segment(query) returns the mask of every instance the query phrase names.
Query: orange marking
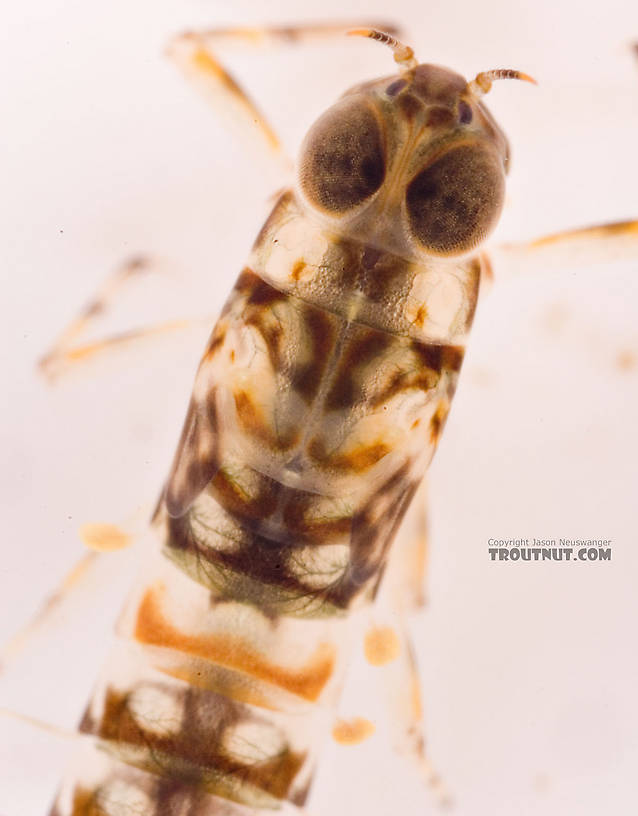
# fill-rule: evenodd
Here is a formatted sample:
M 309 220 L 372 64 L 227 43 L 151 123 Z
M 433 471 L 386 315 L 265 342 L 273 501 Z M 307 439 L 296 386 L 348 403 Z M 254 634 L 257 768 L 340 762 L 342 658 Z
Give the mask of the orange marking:
M 336 721 L 333 727 L 332 732 L 333 739 L 338 743 L 342 745 L 354 745 L 359 744 L 372 736 L 375 731 L 375 727 L 372 722 L 364 718 L 358 717 L 349 720 L 345 720 L 341 719 Z
M 616 357 L 616 364 L 619 369 L 623 371 L 628 371 L 633 369 L 636 367 L 637 357 L 635 353 L 627 348 L 619 351 Z
M 287 450 L 297 442 L 300 433 L 296 428 L 280 431 L 277 435 L 267 421 L 262 410 L 256 405 L 251 395 L 245 390 L 238 390 L 233 394 L 238 419 L 244 431 L 250 436 L 261 441 L 265 445 L 281 451 Z
M 435 412 L 432 417 L 430 423 L 430 436 L 432 444 L 436 444 L 441 433 L 449 410 L 449 404 L 446 400 L 442 400 L 438 405 Z
M 79 536 L 86 547 L 94 551 L 101 552 L 110 552 L 119 550 L 131 546 L 131 537 L 115 525 L 95 523 L 82 525 L 79 530 Z
M 190 635 L 178 630 L 165 620 L 160 607 L 160 587 L 148 589 L 139 607 L 134 638 L 142 643 L 173 649 L 211 661 L 221 666 L 237 670 L 286 690 L 310 701 L 316 701 L 334 671 L 335 653 L 334 647 L 327 643 L 320 644 L 311 658 L 301 669 L 293 670 L 276 665 L 254 650 L 252 646 L 240 637 L 224 634 Z
M 329 454 L 320 440 L 314 438 L 308 446 L 308 453 L 319 465 L 329 466 L 341 471 L 353 471 L 359 473 L 363 472 L 372 467 L 392 450 L 385 443 L 380 441 L 367 445 L 362 445 L 342 454 Z
M 425 305 L 421 305 L 418 310 L 414 320 L 415 325 L 421 328 L 423 327 L 427 318 L 428 314 L 427 309 Z
M 366 634 L 364 642 L 364 651 L 367 661 L 374 666 L 380 666 L 385 665 L 395 660 L 398 656 L 400 652 L 400 640 L 395 630 L 389 626 L 372 627 Z
M 296 281 L 300 281 L 299 280 L 306 267 L 305 261 L 299 260 L 294 265 L 291 272 L 291 278 Z
M 96 800 L 96 792 L 78 786 L 74 789 L 71 816 L 85 816 L 94 813 L 99 816 L 102 812 L 95 800 Z
M 233 394 L 234 398 L 237 416 L 242 427 L 248 435 L 259 439 L 263 442 L 269 445 L 273 444 L 273 434 L 271 429 L 265 419 L 263 412 L 256 405 L 251 395 L 246 390 L 238 390 Z

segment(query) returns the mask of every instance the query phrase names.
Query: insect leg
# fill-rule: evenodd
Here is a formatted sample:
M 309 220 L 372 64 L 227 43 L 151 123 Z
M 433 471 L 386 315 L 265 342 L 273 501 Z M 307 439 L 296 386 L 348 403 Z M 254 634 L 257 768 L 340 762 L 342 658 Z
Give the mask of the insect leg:
M 118 297 L 138 278 L 155 270 L 153 263 L 145 257 L 133 257 L 123 263 L 111 274 L 81 311 L 62 331 L 50 349 L 38 361 L 39 370 L 48 378 L 53 379 L 69 364 L 75 359 L 90 355 L 92 349 L 96 350 L 100 344 L 79 345 L 80 338 L 88 333 L 98 320 L 110 311 Z
M 41 731 L 47 732 L 67 740 L 78 740 L 83 737 L 75 730 L 68 730 L 39 719 L 12 710 L 4 707 L 0 707 L 0 718 L 14 720 L 23 723 L 32 728 Z
M 542 265 L 563 268 L 582 267 L 594 263 L 631 260 L 638 257 L 638 220 L 631 220 L 568 230 L 545 236 L 526 242 L 507 243 L 493 249 L 491 253 L 497 277 L 513 274 L 527 269 L 528 264 L 532 264 L 537 268 Z
M 412 767 L 422 782 L 431 792 L 439 806 L 449 806 L 451 798 L 441 778 L 434 768 L 427 751 L 423 719 L 423 706 L 421 692 L 421 683 L 414 645 L 405 613 L 396 613 L 377 618 L 373 627 L 366 635 L 365 650 L 368 662 L 377 667 L 385 707 L 388 713 L 390 737 L 395 751 Z
M 58 343 L 53 350 L 40 360 L 39 367 L 42 372 L 50 381 L 54 381 L 66 373 L 77 363 L 86 362 L 103 353 L 120 349 L 159 336 L 192 328 L 201 324 L 210 326 L 213 321 L 212 316 L 193 319 L 181 319 L 162 322 L 114 335 L 92 342 L 62 348 Z
M 217 53 L 218 49 L 227 45 L 257 47 L 268 47 L 294 44 L 343 35 L 353 25 L 345 23 L 329 24 L 306 24 L 290 26 L 224 28 L 184 32 L 173 39 L 169 44 L 167 53 L 185 75 L 215 108 L 217 112 L 229 112 L 242 133 L 250 133 L 252 145 L 264 148 L 267 155 L 288 175 L 292 167 L 292 162 L 285 154 L 279 138 L 268 119 L 259 107 L 223 64 Z M 390 33 L 398 33 L 395 26 L 385 24 L 384 29 Z
M 95 550 L 84 554 L 73 566 L 65 576 L 59 586 L 52 590 L 42 603 L 39 609 L 30 621 L 13 635 L 8 642 L 4 644 L 0 650 L 0 674 L 5 672 L 13 661 L 17 658 L 33 637 L 45 627 L 61 604 L 86 577 L 100 556 Z
M 85 338 L 98 321 L 108 315 L 133 283 L 144 275 L 157 274 L 158 264 L 150 258 L 134 257 L 117 267 L 77 316 L 63 330 L 52 346 L 38 361 L 38 369 L 50 382 L 69 372 L 75 364 L 87 361 L 106 351 L 113 351 L 163 335 L 181 331 L 204 324 L 211 325 L 213 318 L 209 315 L 198 319 L 188 318 L 158 322 L 88 342 Z
M 401 616 L 396 629 L 399 640 L 400 650 L 397 659 L 383 668 L 386 702 L 391 719 L 391 734 L 395 749 L 408 762 L 413 766 L 425 785 L 429 788 L 439 805 L 444 806 L 451 804 L 451 798 L 441 778 L 433 766 L 427 750 L 423 721 L 423 706 L 421 692 L 421 681 L 412 638 L 409 632 L 405 617 Z
M 427 480 L 423 479 L 407 511 L 392 549 L 382 588 L 382 592 L 392 607 L 408 614 L 424 606 L 426 602 L 426 582 L 428 554 Z
M 81 335 L 87 331 L 99 316 L 103 315 L 110 307 L 117 294 L 129 284 L 131 280 L 149 271 L 149 264 L 146 258 L 140 257 L 135 257 L 128 260 L 115 270 L 107 279 L 99 290 L 85 306 L 77 317 L 63 330 L 51 349 L 38 361 L 43 373 L 47 373 L 47 369 L 63 351 L 73 345 Z
M 402 31 L 393 23 L 389 22 L 353 20 L 349 22 L 303 23 L 293 25 L 252 27 L 248 26 L 221 28 L 199 31 L 202 37 L 209 37 L 217 43 L 226 41 L 238 45 L 244 44 L 252 48 L 296 44 L 303 42 L 319 41 L 341 35 L 353 28 L 364 27 L 380 30 L 398 37 Z
M 58 586 L 51 590 L 31 619 L 11 637 L 9 641 L 0 647 L 0 674 L 5 673 L 11 665 L 38 635 L 54 624 L 58 610 L 73 599 L 91 584 L 97 575 L 101 574 L 105 554 L 130 547 L 141 533 L 132 533 L 122 527 L 111 524 L 86 524 L 79 527 L 79 535 L 88 550 L 75 563 L 68 571 Z M 140 524 L 143 517 L 140 513 Z
M 245 131 L 252 131 L 252 141 L 258 143 L 289 172 L 292 164 L 285 156 L 278 138 L 268 121 L 241 86 L 235 81 L 216 55 L 217 48 L 224 45 L 275 46 L 313 41 L 342 35 L 356 23 L 323 24 L 255 28 L 243 27 L 186 32 L 174 38 L 168 45 L 168 55 L 219 110 L 230 109 Z M 138 329 L 91 343 L 78 344 L 79 338 L 87 332 L 98 318 L 106 313 L 119 293 L 135 278 L 154 269 L 154 264 L 144 257 L 129 260 L 111 276 L 78 316 L 68 325 L 50 350 L 39 362 L 40 371 L 51 380 L 68 371 L 74 363 L 87 360 L 104 351 L 117 348 L 158 335 L 188 328 L 194 324 L 192 320 L 174 320 Z M 391 34 L 399 33 L 395 26 L 388 24 L 370 23 L 370 27 L 381 28 Z
M 408 616 L 425 605 L 425 581 L 428 551 L 427 486 L 423 480 L 405 517 L 393 547 L 383 586 L 376 606 L 374 622 L 365 637 L 364 648 L 367 662 L 380 671 L 385 704 L 389 714 L 392 741 L 396 751 L 410 763 L 441 805 L 449 805 L 449 796 L 440 778 L 431 765 L 425 746 L 420 680 L 414 645 L 408 627 Z

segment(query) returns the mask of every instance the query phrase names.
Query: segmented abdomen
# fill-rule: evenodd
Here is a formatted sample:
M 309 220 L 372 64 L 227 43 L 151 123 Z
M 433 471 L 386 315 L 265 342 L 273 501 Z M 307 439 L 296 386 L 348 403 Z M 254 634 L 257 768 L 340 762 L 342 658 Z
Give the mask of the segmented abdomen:
M 182 436 L 163 501 L 164 552 L 127 607 L 117 630 L 123 638 L 87 709 L 80 730 L 97 738 L 90 765 L 75 768 L 54 809 L 55 816 L 120 816 L 124 814 L 204 816 L 304 803 L 318 752 L 333 711 L 349 646 L 349 613 L 373 600 L 394 534 L 431 457 L 450 405 L 478 292 L 478 262 L 418 264 L 350 238 L 331 234 L 300 211 L 293 195 L 286 192 L 271 214 L 216 326 L 199 369 Z

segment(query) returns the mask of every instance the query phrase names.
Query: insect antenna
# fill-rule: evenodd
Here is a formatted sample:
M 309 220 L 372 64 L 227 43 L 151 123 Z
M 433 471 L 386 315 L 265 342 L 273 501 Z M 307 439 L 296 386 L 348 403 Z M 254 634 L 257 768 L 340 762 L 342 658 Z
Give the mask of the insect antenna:
M 395 62 L 402 67 L 405 71 L 415 68 L 418 64 L 412 48 L 402 43 L 393 36 L 385 32 L 371 28 L 350 29 L 347 33 L 348 35 L 361 36 L 375 40 L 390 47 L 393 52 Z
M 468 83 L 468 89 L 475 98 L 479 98 L 488 93 L 492 86 L 493 80 L 508 79 L 515 79 L 530 82 L 537 85 L 536 80 L 527 74 L 513 69 L 494 69 L 492 70 L 478 73 L 474 80 Z

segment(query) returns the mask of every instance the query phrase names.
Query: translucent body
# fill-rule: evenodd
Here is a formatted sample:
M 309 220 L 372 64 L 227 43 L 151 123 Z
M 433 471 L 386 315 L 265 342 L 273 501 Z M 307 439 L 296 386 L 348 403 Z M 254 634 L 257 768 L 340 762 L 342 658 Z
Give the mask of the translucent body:
M 109 755 L 70 777 L 53 812 L 58 816 L 118 816 L 122 813 L 205 815 L 236 812 L 228 801 L 259 810 L 306 800 L 316 756 L 335 704 L 349 645 L 349 613 L 372 602 L 383 574 L 392 540 L 436 447 L 453 396 L 478 295 L 481 263 L 467 253 L 482 239 L 499 214 L 508 153 L 505 139 L 460 76 L 434 66 L 419 66 L 410 73 L 355 88 L 313 127 L 302 151 L 299 191 L 285 191 L 260 233 L 203 355 L 182 436 L 157 518 L 164 531 L 164 560 L 147 573 L 119 623 L 124 645 L 104 674 L 81 725 Z

